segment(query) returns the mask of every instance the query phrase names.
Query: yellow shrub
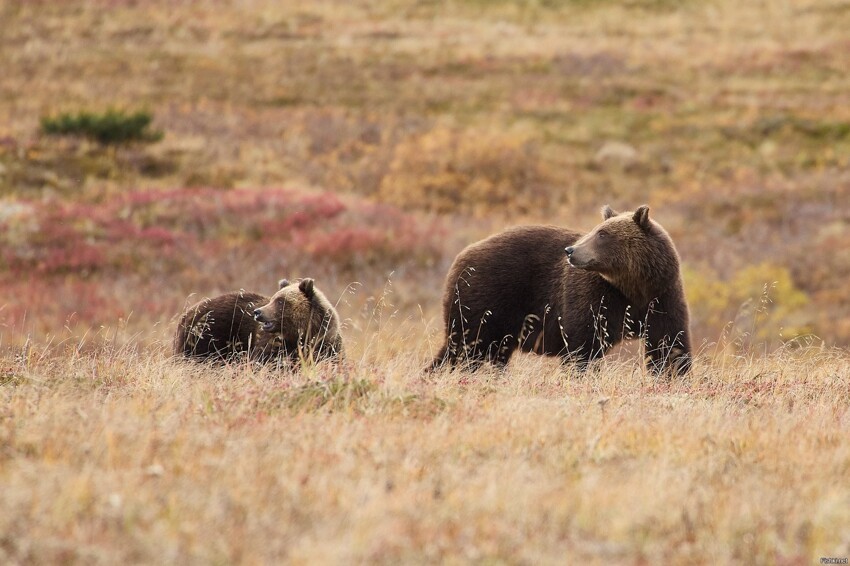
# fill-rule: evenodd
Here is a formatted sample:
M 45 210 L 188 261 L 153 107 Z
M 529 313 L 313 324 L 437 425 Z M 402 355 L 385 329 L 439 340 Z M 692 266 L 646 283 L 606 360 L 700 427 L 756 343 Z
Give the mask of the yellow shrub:
M 796 287 L 787 268 L 767 262 L 741 269 L 730 280 L 721 280 L 714 272 L 685 269 L 683 275 L 695 333 L 713 341 L 727 330 L 731 339 L 742 344 L 770 343 L 779 340 L 786 341 L 812 332 L 810 315 L 805 311 L 810 301 L 805 293 Z

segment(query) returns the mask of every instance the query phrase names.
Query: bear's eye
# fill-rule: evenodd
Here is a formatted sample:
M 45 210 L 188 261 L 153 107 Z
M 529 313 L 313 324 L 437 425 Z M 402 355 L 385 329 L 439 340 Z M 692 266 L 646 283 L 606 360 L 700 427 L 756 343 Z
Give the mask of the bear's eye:
M 603 231 L 599 231 L 597 234 L 597 237 L 601 239 L 602 239 L 606 238 L 608 234 L 607 233 Z

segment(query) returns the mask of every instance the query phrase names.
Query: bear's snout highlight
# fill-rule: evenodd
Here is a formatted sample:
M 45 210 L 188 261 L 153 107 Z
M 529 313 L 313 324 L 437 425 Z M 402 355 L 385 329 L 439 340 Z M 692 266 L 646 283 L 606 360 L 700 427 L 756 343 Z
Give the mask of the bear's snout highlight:
M 575 247 L 574 246 L 570 246 L 565 248 L 565 252 L 567 257 L 567 263 L 572 267 L 578 267 L 574 264 L 573 259 L 573 255 L 575 251 Z

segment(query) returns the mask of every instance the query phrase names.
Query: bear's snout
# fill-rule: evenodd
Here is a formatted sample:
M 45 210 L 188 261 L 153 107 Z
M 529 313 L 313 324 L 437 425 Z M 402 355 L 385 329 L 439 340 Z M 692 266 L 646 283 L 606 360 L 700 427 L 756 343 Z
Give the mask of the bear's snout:
M 593 259 L 593 251 L 582 245 L 575 245 L 565 248 L 568 264 L 573 267 L 583 269 L 589 269 L 594 262 Z
M 260 323 L 262 331 L 271 331 L 274 329 L 275 325 L 274 321 L 269 319 L 265 316 L 262 308 L 258 308 L 253 311 L 253 316 L 255 320 Z
M 253 313 L 253 317 L 257 322 L 264 323 L 268 322 L 268 319 L 265 315 L 262 307 L 254 310 Z
M 580 251 L 574 246 L 570 246 L 565 248 L 565 252 L 567 257 L 567 262 L 570 266 L 575 267 L 583 267 L 580 256 L 582 255 Z

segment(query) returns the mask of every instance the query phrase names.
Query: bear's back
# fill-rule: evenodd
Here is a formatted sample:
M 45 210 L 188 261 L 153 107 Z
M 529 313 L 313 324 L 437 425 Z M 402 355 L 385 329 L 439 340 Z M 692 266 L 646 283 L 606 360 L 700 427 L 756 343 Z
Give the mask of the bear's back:
M 258 328 L 252 314 L 254 309 L 266 303 L 269 299 L 265 296 L 254 293 L 241 291 L 228 293 L 200 301 L 186 310 L 180 320 L 174 342 L 174 355 L 195 358 L 228 358 L 234 354 L 247 351 L 254 346 Z
M 562 288 L 564 274 L 567 267 L 565 248 L 582 236 L 579 232 L 555 226 L 530 225 L 511 228 L 468 246 L 460 253 L 453 264 L 446 282 L 445 301 L 454 301 L 458 295 L 469 297 L 474 303 L 479 296 L 483 300 L 495 299 L 500 303 L 510 303 L 516 310 L 528 312 L 536 310 L 537 302 L 550 302 L 553 293 Z

